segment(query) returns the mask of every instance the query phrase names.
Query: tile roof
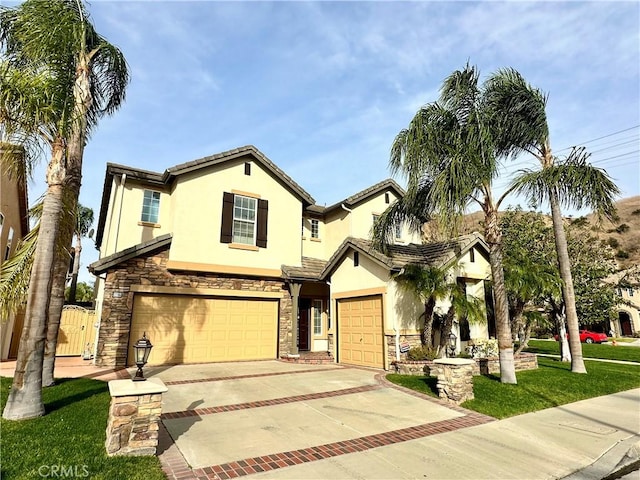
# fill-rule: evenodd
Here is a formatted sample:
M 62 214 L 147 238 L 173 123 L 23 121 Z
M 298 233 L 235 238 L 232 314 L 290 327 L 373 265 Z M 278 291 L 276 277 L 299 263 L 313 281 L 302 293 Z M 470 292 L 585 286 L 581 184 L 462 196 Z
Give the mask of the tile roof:
M 479 244 L 488 252 L 489 248 L 480 234 L 473 233 L 449 240 L 427 244 L 416 244 L 390 245 L 386 254 L 374 248 L 370 240 L 351 237 L 347 238 L 330 258 L 320 276 L 321 279 L 326 279 L 335 269 L 346 252 L 351 248 L 364 254 L 380 265 L 396 272 L 408 264 L 413 264 L 437 266 L 443 266 L 459 257 L 474 245 Z
M 303 256 L 301 260 L 301 266 L 292 266 L 282 265 L 283 276 L 289 279 L 318 280 L 327 262 L 324 260 Z
M 400 196 L 404 196 L 405 192 L 403 188 L 399 186 L 397 182 L 389 178 L 375 184 L 365 189 L 350 196 L 345 199 L 325 208 L 314 205 L 306 209 L 309 210 L 315 208 L 314 212 L 321 211 L 323 214 L 339 208 L 343 205 L 347 207 L 352 207 L 364 200 L 387 190 L 393 190 Z
M 166 246 L 171 244 L 173 234 L 169 233 L 157 237 L 153 239 L 136 245 L 110 255 L 90 264 L 88 268 L 91 273 L 95 275 L 98 275 L 125 261 Z

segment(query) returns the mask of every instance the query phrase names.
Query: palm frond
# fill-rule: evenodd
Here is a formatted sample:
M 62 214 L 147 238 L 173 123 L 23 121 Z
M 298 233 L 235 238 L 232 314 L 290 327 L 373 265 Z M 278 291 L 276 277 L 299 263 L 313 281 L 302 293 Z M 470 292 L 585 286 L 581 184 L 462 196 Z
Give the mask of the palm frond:
M 7 319 L 23 305 L 26 299 L 28 291 L 31 272 L 37 241 L 39 226 L 36 226 L 18 243 L 16 251 L 8 260 L 3 263 L 0 273 L 0 318 Z
M 589 208 L 598 214 L 612 219 L 615 214 L 614 198 L 620 194 L 619 189 L 605 170 L 591 165 L 587 161 L 589 156 L 583 147 L 574 147 L 567 159 L 548 167 L 537 170 L 526 169 L 519 171 L 512 184 L 515 191 L 527 197 L 530 203 L 537 205 L 549 202 L 551 193 L 555 192 L 561 205 L 575 209 Z

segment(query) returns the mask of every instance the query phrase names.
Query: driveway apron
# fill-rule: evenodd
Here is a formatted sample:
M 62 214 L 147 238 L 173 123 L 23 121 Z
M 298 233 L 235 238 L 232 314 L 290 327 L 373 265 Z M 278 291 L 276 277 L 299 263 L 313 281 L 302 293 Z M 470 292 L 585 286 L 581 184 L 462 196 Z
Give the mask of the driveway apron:
M 160 377 L 170 389 L 163 397 L 163 423 L 185 461 L 192 469 L 193 478 L 232 478 L 367 450 L 487 422 L 493 419 L 453 406 L 448 406 L 435 399 L 396 388 L 382 380 L 383 375 L 379 371 L 330 365 L 303 365 L 274 361 L 149 368 L 148 375 Z M 176 465 L 181 474 L 189 473 Z

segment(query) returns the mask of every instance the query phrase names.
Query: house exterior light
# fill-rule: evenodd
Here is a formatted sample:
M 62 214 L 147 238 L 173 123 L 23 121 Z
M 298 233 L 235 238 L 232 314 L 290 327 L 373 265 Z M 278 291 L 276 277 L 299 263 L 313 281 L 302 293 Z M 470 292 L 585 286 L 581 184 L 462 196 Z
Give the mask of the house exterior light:
M 147 363 L 150 352 L 153 346 L 150 341 L 146 336 L 146 332 L 144 332 L 143 337 L 138 340 L 133 346 L 135 359 L 135 363 L 138 369 L 134 378 L 133 377 L 133 381 L 145 381 L 142 368 Z
M 448 340 L 449 338 L 449 343 L 450 357 L 455 357 L 455 354 L 457 342 L 457 337 L 452 331 L 449 335 Z

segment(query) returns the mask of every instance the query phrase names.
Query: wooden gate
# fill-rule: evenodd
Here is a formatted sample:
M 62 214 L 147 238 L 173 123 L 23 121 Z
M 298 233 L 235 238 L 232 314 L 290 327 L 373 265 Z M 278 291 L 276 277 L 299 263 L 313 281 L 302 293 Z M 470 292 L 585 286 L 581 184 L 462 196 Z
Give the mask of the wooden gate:
M 95 311 L 86 309 L 82 307 L 73 305 L 68 305 L 63 307 L 56 351 L 56 356 L 75 356 L 82 355 L 86 352 L 93 354 L 93 348 L 96 335 L 96 318 Z

